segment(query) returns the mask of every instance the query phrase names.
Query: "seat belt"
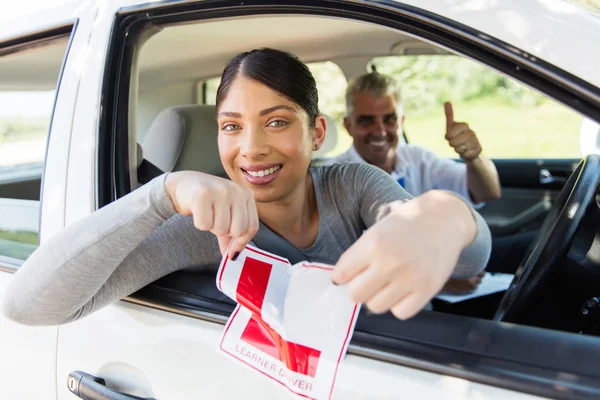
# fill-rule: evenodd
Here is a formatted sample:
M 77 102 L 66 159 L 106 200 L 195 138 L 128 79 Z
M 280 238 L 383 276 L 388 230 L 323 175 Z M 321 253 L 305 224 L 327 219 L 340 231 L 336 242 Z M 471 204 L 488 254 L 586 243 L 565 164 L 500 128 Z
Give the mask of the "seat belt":
M 138 169 L 138 182 L 141 184 L 145 184 L 147 183 L 156 177 L 161 175 L 165 172 L 144 158 L 142 162 Z
M 304 254 L 303 254 L 294 246 L 288 241 L 273 231 L 261 222 L 258 232 L 251 242 L 254 246 L 288 259 L 292 265 L 304 261 L 309 261 Z

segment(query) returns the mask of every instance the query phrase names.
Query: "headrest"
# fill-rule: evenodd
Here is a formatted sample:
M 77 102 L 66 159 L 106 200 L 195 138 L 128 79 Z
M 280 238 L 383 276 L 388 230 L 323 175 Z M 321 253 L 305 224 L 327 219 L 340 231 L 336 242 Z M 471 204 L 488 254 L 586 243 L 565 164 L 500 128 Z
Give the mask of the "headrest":
M 145 138 L 142 145 L 144 158 L 165 172 L 181 170 L 194 170 L 221 176 L 226 175 L 219 157 L 217 137 L 218 127 L 215 118 L 215 105 L 183 105 L 168 108 L 164 110 L 156 117 Z

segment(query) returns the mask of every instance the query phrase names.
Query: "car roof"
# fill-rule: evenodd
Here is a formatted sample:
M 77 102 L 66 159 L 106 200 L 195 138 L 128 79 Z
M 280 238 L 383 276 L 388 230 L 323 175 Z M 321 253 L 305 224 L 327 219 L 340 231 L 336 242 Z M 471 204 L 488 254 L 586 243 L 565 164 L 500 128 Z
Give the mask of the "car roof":
M 235 18 L 166 27 L 148 40 L 141 49 L 139 65 L 140 75 L 140 85 L 147 89 L 153 86 L 157 87 L 176 80 L 184 81 L 194 78 L 206 78 L 220 75 L 225 64 L 238 53 L 261 47 L 270 47 L 288 51 L 299 56 L 304 62 L 333 61 L 342 64 L 345 59 L 361 66 L 360 73 L 364 72 L 366 63 L 373 57 L 394 54 L 429 54 L 443 51 L 435 46 L 388 28 L 363 22 L 331 17 L 290 15 L 291 16 L 271 16 Z
M 245 17 L 236 21 L 229 19 L 176 27 L 164 27 L 163 36 L 151 37 L 146 46 L 146 51 L 155 54 L 154 60 L 144 58 L 140 63 L 140 80 L 148 79 L 177 60 L 189 61 L 193 56 L 197 60 L 191 67 L 197 73 L 202 66 L 201 76 L 217 75 L 227 59 L 240 51 L 267 45 L 292 51 L 306 61 L 337 60 L 412 52 L 416 54 L 429 53 L 433 47 L 424 42 L 379 26 L 338 19 L 313 16 L 290 16 L 283 18 L 279 15 L 280 23 L 272 22 L 277 30 L 260 30 L 259 18 Z M 494 44 L 502 51 L 515 53 L 532 61 L 533 65 L 542 59 L 600 88 L 600 75 L 595 70 L 600 63 L 600 52 L 595 51 L 595 44 L 600 42 L 600 18 L 563 0 L 550 0 L 538 1 L 528 0 L 478 1 L 466 0 L 451 2 L 441 2 L 437 0 L 404 0 L 397 3 L 427 10 L 478 30 L 480 41 Z M 115 10 L 143 3 L 139 0 L 89 0 L 85 2 L 60 0 L 64 4 L 37 12 L 10 17 L 3 16 L 4 22 L 0 24 L 0 42 L 16 37 L 22 34 L 74 20 L 80 9 L 87 7 L 102 7 Z M 161 49 L 160 41 L 189 28 L 204 44 L 193 50 L 193 54 L 169 49 L 170 61 L 157 56 Z M 307 25 L 319 33 L 311 36 L 301 28 L 308 18 L 317 25 Z M 203 46 L 211 51 L 203 51 Z

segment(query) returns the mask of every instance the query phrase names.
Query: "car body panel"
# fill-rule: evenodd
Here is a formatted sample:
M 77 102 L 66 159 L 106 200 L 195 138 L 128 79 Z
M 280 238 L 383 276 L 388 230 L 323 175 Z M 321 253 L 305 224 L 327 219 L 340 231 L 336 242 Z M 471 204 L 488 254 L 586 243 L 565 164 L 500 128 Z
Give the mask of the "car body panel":
M 217 323 L 157 310 L 141 305 L 119 302 L 79 321 L 59 327 L 40 328 L 20 326 L 0 318 L 0 374 L 11 381 L 0 386 L 0 398 L 51 398 L 68 399 L 73 398 L 66 385 L 68 373 L 78 370 L 106 378 L 108 386 L 139 395 L 170 399 L 205 398 L 282 398 L 284 390 L 226 358 L 216 350 L 223 326 Z M 25 25 L 21 19 L 0 27 L 0 40 L 42 30 L 55 24 L 77 23 L 61 79 L 52 122 L 42 191 L 41 242 L 45 242 L 66 225 L 72 224 L 94 211 L 96 204 L 95 182 L 96 178 L 97 136 L 102 84 L 106 65 L 112 61 L 106 57 L 115 15 L 121 8 L 145 4 L 135 0 L 84 1 L 79 7 L 61 7 L 59 11 L 33 17 Z M 525 399 L 533 396 L 372 359 L 347 355 L 340 369 L 334 398 L 390 398 Z M 492 27 L 499 16 L 484 17 L 496 2 L 438 1 L 405 1 L 477 28 L 509 43 L 516 42 L 527 51 L 566 68 L 600 87 L 600 82 L 584 64 L 595 65 L 600 55 L 593 52 L 573 52 L 569 46 L 560 46 L 561 51 L 542 45 L 544 31 L 531 30 L 520 36 L 517 29 L 509 24 Z M 540 4 L 525 6 L 512 1 L 515 10 L 533 13 L 531 25 L 551 21 L 564 14 Z M 599 25 L 581 12 L 569 13 L 569 24 L 576 24 L 578 34 L 586 31 L 590 39 L 600 39 L 600 31 L 587 32 Z M 559 24 L 565 37 L 557 43 L 567 43 L 577 37 L 570 26 Z M 0 294 L 4 293 L 13 271 L 0 271 Z M 159 7 L 169 2 L 146 3 L 150 7 Z M 466 12 L 469 3 L 481 5 Z
M 0 399 L 56 399 L 56 350 L 58 335 L 58 327 L 54 326 L 48 327 L 31 327 L 18 324 L 0 315 Z M 13 274 L 0 270 L 0 294 L 4 294 Z
M 113 388 L 143 397 L 153 397 L 158 399 L 241 398 L 279 399 L 288 397 L 286 390 L 225 356 L 217 350 L 224 325 L 191 318 L 120 301 L 86 318 L 60 327 L 58 350 L 57 380 L 59 399 L 70 398 L 66 383 L 68 374 L 75 370 L 81 370 L 106 379 Z M 348 399 L 388 399 L 393 398 L 454 399 L 533 399 L 537 397 L 488 386 L 453 377 L 446 376 L 347 354 L 340 366 L 333 398 Z

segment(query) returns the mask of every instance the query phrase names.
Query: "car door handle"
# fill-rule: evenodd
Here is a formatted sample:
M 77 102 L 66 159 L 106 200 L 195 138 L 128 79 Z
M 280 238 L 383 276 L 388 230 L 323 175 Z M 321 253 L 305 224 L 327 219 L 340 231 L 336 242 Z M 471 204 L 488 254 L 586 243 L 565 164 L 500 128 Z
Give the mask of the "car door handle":
M 565 183 L 567 179 L 567 177 L 556 176 L 551 173 L 548 169 L 541 169 L 539 173 L 539 181 L 541 184 L 560 183 Z
M 144 398 L 116 391 L 105 386 L 105 380 L 101 378 L 79 371 L 75 371 L 70 373 L 67 380 L 67 385 L 70 391 L 78 397 L 85 400 L 156 400 L 151 398 Z

